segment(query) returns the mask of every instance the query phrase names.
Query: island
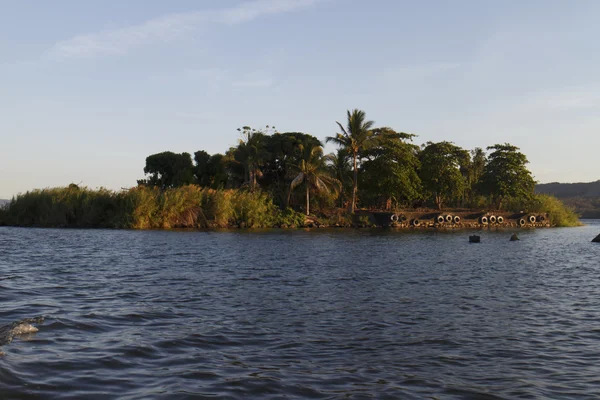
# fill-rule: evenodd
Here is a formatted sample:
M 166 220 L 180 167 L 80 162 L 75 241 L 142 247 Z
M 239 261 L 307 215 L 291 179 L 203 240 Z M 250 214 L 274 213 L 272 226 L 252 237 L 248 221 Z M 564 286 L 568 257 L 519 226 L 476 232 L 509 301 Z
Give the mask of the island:
M 238 129 L 240 138 L 238 144 L 223 153 L 212 154 L 199 150 L 192 154 L 167 151 L 147 156 L 143 170 L 145 175 L 135 186 L 125 190 L 91 189 L 74 184 L 63 187 L 33 190 L 16 196 L 0 210 L 0 225 L 38 227 L 111 228 L 139 229 L 218 228 L 370 227 L 375 226 L 419 229 L 428 228 L 495 227 L 507 226 L 526 227 L 573 226 L 579 223 L 577 214 L 554 196 L 535 192 L 536 183 L 527 166 L 528 160 L 518 147 L 508 143 L 492 145 L 486 148 L 464 149 L 449 141 L 429 142 L 419 145 L 412 143 L 417 135 L 397 131 L 389 127 L 376 127 L 361 109 L 348 110 L 344 124 L 337 122 L 338 132 L 325 140 L 337 146 L 337 152 L 324 154 L 323 143 L 313 135 L 300 132 L 278 132 L 276 128 L 268 125 L 259 129 L 245 126 Z

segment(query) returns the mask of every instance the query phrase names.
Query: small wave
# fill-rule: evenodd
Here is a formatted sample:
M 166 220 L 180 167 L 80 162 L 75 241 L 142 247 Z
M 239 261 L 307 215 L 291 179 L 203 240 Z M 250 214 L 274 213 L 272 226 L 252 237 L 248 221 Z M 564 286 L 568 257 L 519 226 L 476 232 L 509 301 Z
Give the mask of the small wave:
M 14 337 L 20 335 L 33 333 L 38 332 L 38 328 L 37 328 L 31 324 L 42 324 L 44 320 L 44 317 L 36 317 L 34 318 L 28 318 L 5 325 L 0 326 L 0 346 L 5 345 L 11 343 Z

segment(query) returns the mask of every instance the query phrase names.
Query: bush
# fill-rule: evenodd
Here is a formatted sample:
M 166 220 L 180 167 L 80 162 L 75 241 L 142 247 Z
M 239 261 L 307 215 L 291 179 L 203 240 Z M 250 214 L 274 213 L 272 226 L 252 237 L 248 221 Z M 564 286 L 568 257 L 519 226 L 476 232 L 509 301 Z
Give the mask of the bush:
M 536 194 L 532 199 L 527 209 L 528 212 L 537 213 L 548 213 L 549 215 L 551 225 L 559 227 L 572 227 L 582 225 L 579 221 L 579 216 L 571 208 L 567 206 L 561 201 L 555 197 L 543 194 Z
M 289 227 L 294 226 L 298 227 L 303 225 L 306 218 L 304 214 L 297 212 L 292 209 L 288 207 L 284 210 L 280 210 L 277 214 L 276 219 L 276 225 L 281 226 L 287 226 Z

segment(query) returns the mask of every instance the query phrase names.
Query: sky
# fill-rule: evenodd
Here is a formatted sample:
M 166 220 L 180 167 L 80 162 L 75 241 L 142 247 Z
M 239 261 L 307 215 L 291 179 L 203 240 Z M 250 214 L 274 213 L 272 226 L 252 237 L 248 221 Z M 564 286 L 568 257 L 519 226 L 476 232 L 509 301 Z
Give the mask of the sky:
M 323 140 L 337 132 L 336 120 L 344 123 L 347 109 L 361 108 L 377 125 L 415 134 L 417 144 L 447 140 L 467 149 L 508 142 L 517 146 L 527 155 L 535 179 L 541 183 L 594 181 L 599 179 L 598 154 L 600 147 L 600 2 L 593 0 L 434 0 L 422 1 L 400 0 L 115 0 L 93 1 L 67 0 L 0 0 L 0 199 L 33 189 L 74 184 L 118 190 L 133 186 L 143 175 L 146 156 L 163 151 L 222 153 L 239 141 L 238 127 L 274 125 L 279 132 L 296 131 L 310 133 Z

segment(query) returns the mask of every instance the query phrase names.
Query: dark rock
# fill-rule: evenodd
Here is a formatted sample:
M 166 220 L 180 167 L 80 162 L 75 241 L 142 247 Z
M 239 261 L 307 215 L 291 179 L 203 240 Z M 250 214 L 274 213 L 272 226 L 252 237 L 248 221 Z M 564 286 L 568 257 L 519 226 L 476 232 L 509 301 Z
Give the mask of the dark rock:
M 472 235 L 470 236 L 469 237 L 469 242 L 472 243 L 480 243 L 480 236 L 476 235 Z
M 599 243 L 600 243 L 600 233 L 597 237 L 592 240 L 592 242 Z
M 518 241 L 520 240 L 516 233 L 515 233 L 510 237 L 510 241 Z

